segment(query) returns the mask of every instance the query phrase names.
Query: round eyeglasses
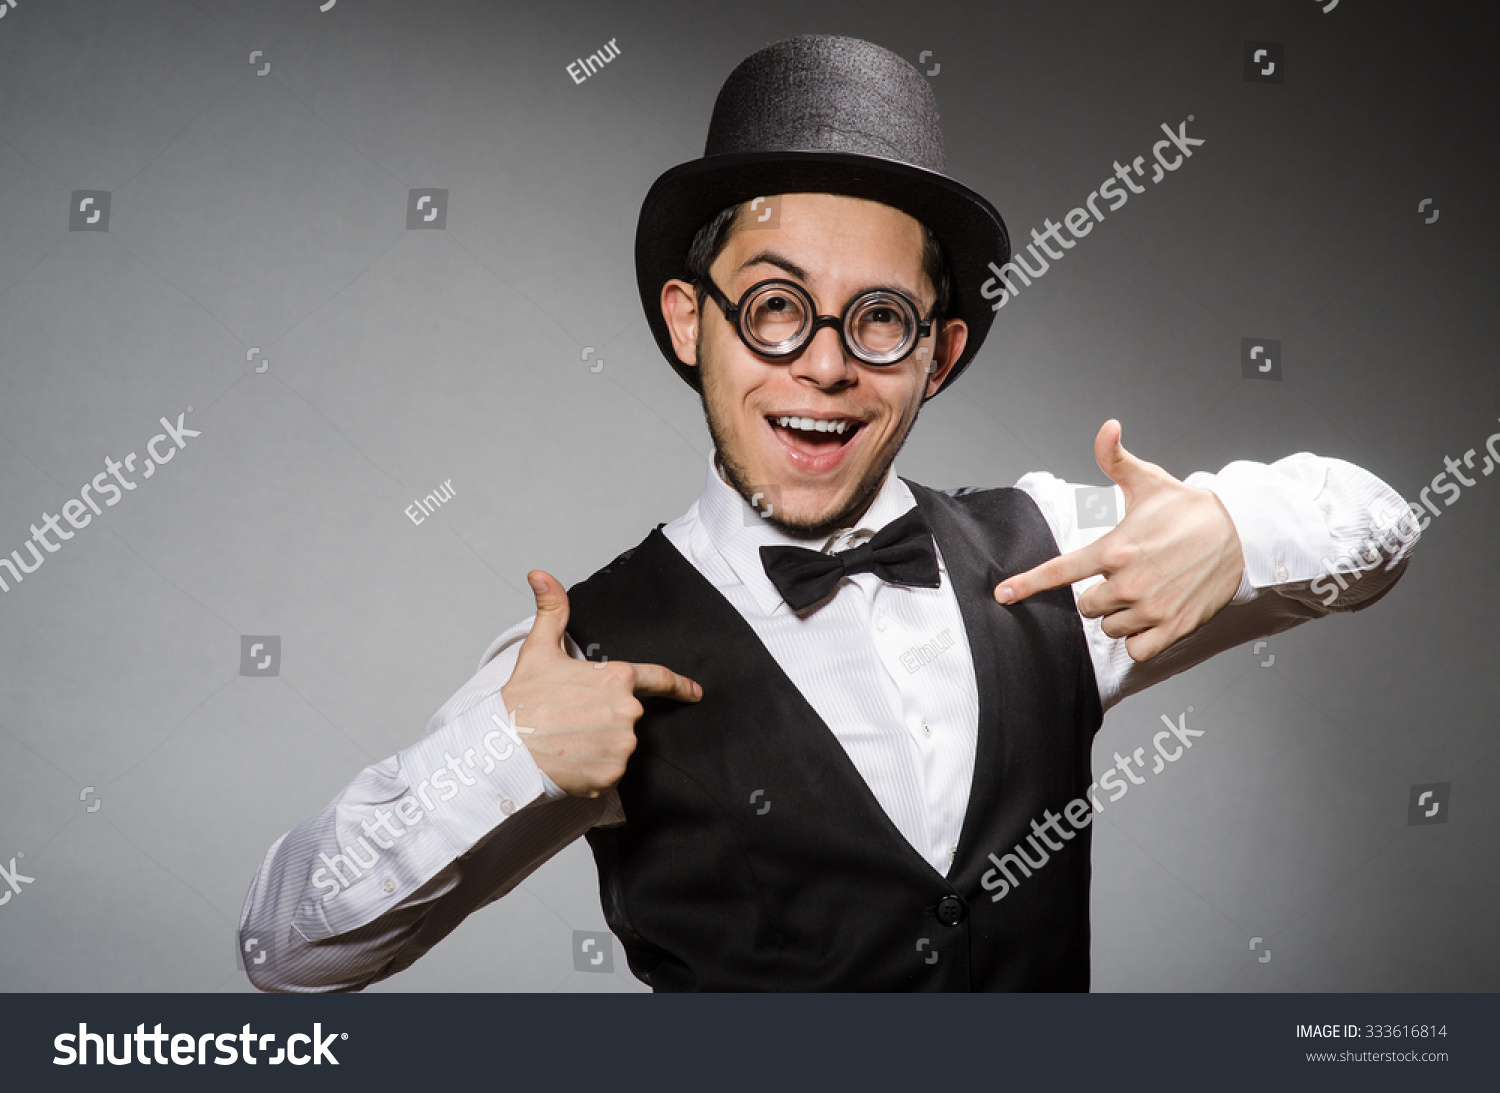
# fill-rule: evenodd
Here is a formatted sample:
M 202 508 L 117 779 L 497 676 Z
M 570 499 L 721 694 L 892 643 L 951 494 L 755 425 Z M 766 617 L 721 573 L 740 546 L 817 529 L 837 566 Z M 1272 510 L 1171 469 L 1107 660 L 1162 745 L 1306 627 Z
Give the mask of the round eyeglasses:
M 847 352 L 868 365 L 884 367 L 902 362 L 931 331 L 934 317 L 920 318 L 916 304 L 901 291 L 874 288 L 854 296 L 841 316 L 817 315 L 815 304 L 808 292 L 795 282 L 778 278 L 762 281 L 748 287 L 736 305 L 731 303 L 710 277 L 704 285 L 727 319 L 735 324 L 742 342 L 755 353 L 772 358 L 787 358 L 801 351 L 821 327 L 832 326 L 839 330 Z

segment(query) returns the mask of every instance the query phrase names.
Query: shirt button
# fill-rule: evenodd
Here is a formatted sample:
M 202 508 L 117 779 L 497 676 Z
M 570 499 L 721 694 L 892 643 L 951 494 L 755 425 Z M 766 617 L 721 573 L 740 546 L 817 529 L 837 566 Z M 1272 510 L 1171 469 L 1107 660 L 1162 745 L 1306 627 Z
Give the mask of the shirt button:
M 500 807 L 503 813 L 507 816 L 512 815 L 515 811 L 515 804 L 510 798 L 502 796 L 499 801 Z
M 388 878 L 384 881 L 383 888 L 387 894 L 394 892 L 397 886 L 395 880 L 392 878 Z
M 924 721 L 922 725 L 924 736 L 931 737 L 932 733 L 930 725 Z
M 962 922 L 966 916 L 966 908 L 961 898 L 956 895 L 948 895 L 939 901 L 936 908 L 936 916 L 939 922 L 946 926 L 956 926 Z
M 1278 582 L 1286 582 L 1289 576 L 1289 572 L 1286 566 L 1279 564 L 1275 570 L 1275 577 Z
M 877 614 L 874 620 L 874 626 L 877 631 L 882 632 L 886 631 L 888 624 L 886 619 L 883 615 Z

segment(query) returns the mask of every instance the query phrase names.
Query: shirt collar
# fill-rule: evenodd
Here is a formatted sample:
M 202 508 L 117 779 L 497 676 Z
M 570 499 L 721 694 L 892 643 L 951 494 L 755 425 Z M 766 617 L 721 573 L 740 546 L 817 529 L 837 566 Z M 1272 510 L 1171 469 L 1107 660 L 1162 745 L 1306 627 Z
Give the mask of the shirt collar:
M 709 457 L 704 489 L 698 501 L 698 515 L 708 538 L 765 615 L 771 615 L 784 601 L 765 573 L 759 550 L 762 545 L 788 545 L 829 552 L 854 547 L 917 504 L 909 488 L 890 467 L 880 488 L 865 512 L 851 526 L 832 534 L 822 541 L 791 538 L 765 521 L 741 495 L 720 476 L 712 451 Z

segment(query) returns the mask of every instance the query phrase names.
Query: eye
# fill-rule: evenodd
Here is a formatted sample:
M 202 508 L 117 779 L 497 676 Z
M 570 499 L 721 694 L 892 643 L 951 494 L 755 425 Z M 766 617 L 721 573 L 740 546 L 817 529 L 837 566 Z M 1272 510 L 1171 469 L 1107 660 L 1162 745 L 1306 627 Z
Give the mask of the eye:
M 764 348 L 778 352 L 795 343 L 803 334 L 810 321 L 807 305 L 797 293 L 773 286 L 767 286 L 751 296 L 747 303 L 742 329 L 753 342 Z
M 914 319 L 904 302 L 883 291 L 872 291 L 864 296 L 850 317 L 849 328 L 852 341 L 872 363 L 880 363 L 901 353 L 909 344 L 914 333 Z

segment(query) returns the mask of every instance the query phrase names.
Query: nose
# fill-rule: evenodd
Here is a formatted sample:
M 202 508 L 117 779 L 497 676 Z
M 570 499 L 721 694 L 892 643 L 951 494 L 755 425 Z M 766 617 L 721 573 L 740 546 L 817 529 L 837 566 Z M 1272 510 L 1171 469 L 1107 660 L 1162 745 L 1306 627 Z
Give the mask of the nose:
M 807 344 L 791 363 L 790 368 L 793 377 L 807 380 L 821 389 L 834 389 L 854 383 L 858 373 L 858 362 L 846 351 L 838 328 L 828 325 L 816 331 Z

